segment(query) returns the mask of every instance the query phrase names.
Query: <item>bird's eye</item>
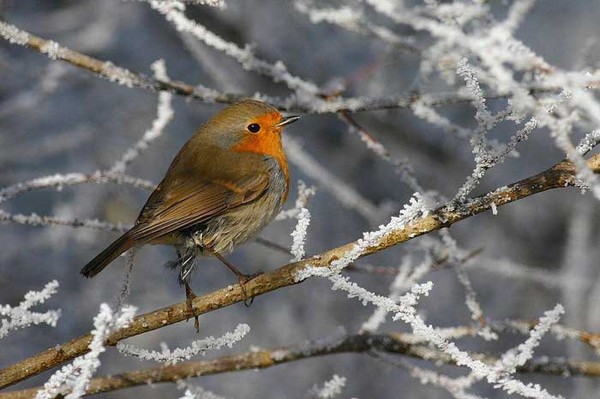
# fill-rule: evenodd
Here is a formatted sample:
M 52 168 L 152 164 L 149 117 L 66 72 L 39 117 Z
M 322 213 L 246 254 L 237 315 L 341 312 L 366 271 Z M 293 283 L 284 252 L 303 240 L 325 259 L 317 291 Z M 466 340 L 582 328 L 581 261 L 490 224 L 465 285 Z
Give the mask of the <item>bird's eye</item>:
M 261 127 L 260 125 L 256 123 L 252 123 L 247 126 L 247 130 L 251 132 L 252 133 L 257 133 L 260 131 Z

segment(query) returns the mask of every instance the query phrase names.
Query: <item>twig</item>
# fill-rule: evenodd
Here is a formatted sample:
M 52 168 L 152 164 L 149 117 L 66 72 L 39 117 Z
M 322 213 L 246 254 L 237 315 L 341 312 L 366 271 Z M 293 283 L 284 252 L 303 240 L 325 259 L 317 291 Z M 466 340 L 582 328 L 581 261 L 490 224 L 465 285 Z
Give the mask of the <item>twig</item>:
M 382 216 L 380 208 L 350 185 L 336 176 L 323 166 L 310 154 L 303 149 L 300 142 L 288 136 L 284 142 L 287 152 L 287 157 L 290 162 L 295 165 L 305 174 L 316 181 L 320 183 L 322 188 L 328 192 L 345 207 L 355 211 L 372 223 L 379 222 Z
M 91 395 L 153 383 L 166 383 L 196 377 L 224 373 L 266 368 L 290 362 L 322 356 L 346 353 L 363 353 L 373 351 L 402 355 L 444 364 L 454 364 L 450 357 L 442 352 L 423 345 L 408 343 L 402 340 L 402 334 L 357 334 L 342 337 L 334 342 L 318 341 L 295 346 L 266 349 L 221 357 L 211 360 L 179 363 L 179 364 L 132 371 L 91 380 L 85 395 Z M 542 358 L 534 359 L 517 370 L 521 373 L 538 373 L 562 376 L 566 373 L 589 377 L 600 377 L 600 362 Z M 0 394 L 0 399 L 20 399 L 33 398 L 39 388 L 34 388 Z M 481 360 L 491 364 L 497 360 L 493 356 L 477 355 Z
M 28 214 L 11 214 L 0 209 L 0 223 L 12 223 L 33 226 L 44 226 L 49 225 L 62 226 L 66 226 L 74 228 L 84 227 L 90 229 L 105 231 L 110 231 L 124 233 L 128 228 L 120 224 L 115 225 L 111 223 L 100 221 L 96 219 L 85 219 L 56 217 L 54 216 L 38 215 L 34 213 Z
M 0 189 L 0 203 L 24 193 L 40 189 L 52 188 L 61 189 L 66 186 L 87 183 L 103 184 L 108 183 L 123 184 L 150 191 L 157 187 L 154 183 L 138 178 L 122 174 L 113 173 L 105 171 L 98 171 L 89 174 L 79 173 L 58 174 L 45 176 L 22 182 Z
M 239 95 L 228 93 L 221 93 L 208 99 L 205 95 L 196 92 L 195 87 L 181 82 L 158 80 L 145 75 L 136 73 L 109 62 L 100 60 L 67 48 L 51 40 L 47 40 L 22 30 L 11 24 L 0 21 L 0 36 L 13 43 L 26 46 L 40 53 L 47 55 L 52 59 L 64 61 L 72 65 L 89 71 L 99 76 L 129 87 L 137 87 L 156 92 L 166 90 L 178 95 L 195 98 L 204 101 L 212 101 L 224 103 L 232 103 L 244 97 Z
M 241 47 L 224 39 L 197 22 L 190 19 L 185 16 L 185 6 L 181 3 L 177 4 L 173 2 L 167 3 L 162 2 L 150 1 L 150 6 L 164 16 L 167 21 L 171 22 L 177 31 L 190 33 L 197 39 L 201 41 L 208 46 L 236 60 L 244 69 L 251 70 L 259 74 L 267 77 L 276 82 L 281 82 L 287 85 L 288 88 L 296 92 L 302 92 L 311 96 L 317 95 L 321 90 L 315 83 L 289 73 L 284 63 L 280 61 L 273 63 L 264 60 L 256 56 L 250 46 Z
M 345 270 L 356 272 L 367 273 L 375 275 L 394 276 L 398 275 L 398 268 L 390 266 L 377 266 L 366 264 L 358 264 L 352 263 L 347 266 Z M 291 253 L 289 249 L 272 241 L 259 237 L 254 240 L 256 243 L 280 253 L 290 255 Z
M 0 21 L 0 36 L 13 43 L 26 46 L 42 54 L 49 55 L 51 59 L 64 61 L 74 66 L 90 71 L 96 75 L 129 87 L 136 87 L 156 92 L 163 91 L 168 91 L 174 94 L 207 102 L 213 102 L 230 104 L 250 96 L 241 94 L 199 90 L 195 86 L 179 81 L 171 80 L 167 81 L 155 79 L 124 68 L 107 61 L 103 61 L 59 45 L 53 41 L 45 39 L 22 30 L 11 24 Z M 441 93 L 436 95 L 428 95 L 426 101 L 418 95 L 413 94 L 401 96 L 369 97 L 331 97 L 309 107 L 304 104 L 298 104 L 295 100 L 273 99 L 273 105 L 282 111 L 320 113 L 336 113 L 345 110 L 355 112 L 400 108 L 407 109 L 417 102 L 424 102 L 429 106 L 440 106 L 469 103 L 472 99 L 470 95 L 451 93 Z M 560 87 L 533 86 L 528 88 L 529 93 L 539 93 L 560 92 Z M 513 93 L 489 93 L 485 95 L 486 99 L 494 99 L 510 97 Z
M 349 111 L 343 110 L 338 113 L 339 118 L 349 125 L 350 131 L 355 132 L 366 146 L 371 151 L 380 158 L 391 165 L 396 173 L 400 175 L 402 181 L 415 192 L 425 193 L 425 190 L 418 182 L 413 172 L 411 165 L 405 160 L 393 158 L 383 144 L 366 129 L 356 121 Z
M 282 254 L 289 255 L 291 254 L 290 250 L 286 247 L 270 240 L 260 237 L 258 237 L 253 240 L 257 243 L 261 245 L 274 251 L 278 252 Z
M 578 341 L 587 345 L 593 350 L 600 354 L 600 333 L 595 333 L 571 328 L 561 324 L 553 324 L 549 331 L 558 339 L 561 340 L 567 338 Z M 508 320 L 504 321 L 486 321 L 486 325 L 494 332 L 503 333 L 510 332 L 524 335 L 528 335 L 533 328 L 537 325 L 538 321 L 534 320 Z M 462 326 L 441 328 L 435 329 L 441 336 L 447 339 L 458 339 L 466 337 L 478 336 L 481 330 L 479 326 Z M 411 333 L 396 333 L 395 336 L 401 341 L 412 344 L 423 344 L 427 342 L 424 337 Z
M 310 267 L 326 267 L 353 249 L 357 243 L 352 242 L 307 259 L 285 265 L 271 272 L 263 274 L 246 283 L 243 290 L 239 285 L 231 286 L 194 298 L 191 312 L 187 304 L 183 302 L 136 317 L 130 326 L 114 333 L 107 340 L 106 344 L 112 346 L 124 339 L 138 335 L 246 300 L 250 296 L 259 296 L 274 290 L 299 283 L 297 276 L 300 271 Z M 450 205 L 445 205 L 403 227 L 393 230 L 377 243 L 365 249 L 358 257 L 363 257 L 407 241 L 414 238 L 440 229 L 490 209 L 492 202 L 496 207 L 551 189 L 577 185 L 576 171 L 574 165 L 568 161 L 563 161 L 538 174 L 481 196 L 473 198 L 457 209 Z M 0 388 L 6 387 L 57 366 L 87 352 L 91 336 L 85 335 L 62 345 L 58 345 L 38 354 L 0 370 Z M 587 165 L 596 173 L 600 173 L 600 153 L 587 160 Z

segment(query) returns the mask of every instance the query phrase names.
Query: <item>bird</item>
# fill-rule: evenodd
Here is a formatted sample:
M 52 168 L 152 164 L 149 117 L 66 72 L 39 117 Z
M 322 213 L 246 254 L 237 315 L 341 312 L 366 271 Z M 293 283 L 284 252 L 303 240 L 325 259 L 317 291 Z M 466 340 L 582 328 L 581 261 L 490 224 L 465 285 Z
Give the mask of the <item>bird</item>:
M 185 287 L 187 304 L 191 311 L 191 301 L 195 296 L 190 286 L 190 277 L 198 256 L 211 255 L 218 259 L 237 276 L 242 287 L 253 276 L 242 273 L 223 256 L 237 245 L 255 237 L 278 214 L 287 198 L 289 190 L 289 167 L 282 143 L 282 132 L 285 127 L 300 119 L 299 115 L 284 116 L 275 108 L 267 103 L 251 99 L 245 99 L 229 106 L 217 113 L 196 131 L 177 153 L 161 181 L 148 198 L 132 228 L 119 237 L 81 269 L 81 275 L 92 278 L 123 253 L 132 248 L 150 244 L 164 244 L 174 246 L 178 257 L 170 266 L 179 268 L 179 280 Z M 198 320 L 195 316 L 195 326 L 198 331 Z

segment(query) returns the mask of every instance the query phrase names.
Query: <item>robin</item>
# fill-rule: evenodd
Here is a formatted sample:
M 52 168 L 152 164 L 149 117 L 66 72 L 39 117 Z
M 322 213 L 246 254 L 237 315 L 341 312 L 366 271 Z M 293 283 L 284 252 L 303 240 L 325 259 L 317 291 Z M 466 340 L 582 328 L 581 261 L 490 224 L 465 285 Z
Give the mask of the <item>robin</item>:
M 189 285 L 191 272 L 194 268 L 196 256 L 206 254 L 215 256 L 237 276 L 242 287 L 252 277 L 242 273 L 222 256 L 235 246 L 252 238 L 276 216 L 287 198 L 289 187 L 289 170 L 280 135 L 284 127 L 298 120 L 300 116 L 283 116 L 271 105 L 255 100 L 244 100 L 222 110 L 200 128 L 184 145 L 175 157 L 161 182 L 149 197 L 132 228 L 120 237 L 82 268 L 81 273 L 87 277 L 95 276 L 120 255 L 131 248 L 147 244 L 165 244 L 175 246 L 178 256 L 175 266 L 179 268 L 179 280 L 185 287 L 188 305 L 191 310 L 191 301 L 195 297 Z

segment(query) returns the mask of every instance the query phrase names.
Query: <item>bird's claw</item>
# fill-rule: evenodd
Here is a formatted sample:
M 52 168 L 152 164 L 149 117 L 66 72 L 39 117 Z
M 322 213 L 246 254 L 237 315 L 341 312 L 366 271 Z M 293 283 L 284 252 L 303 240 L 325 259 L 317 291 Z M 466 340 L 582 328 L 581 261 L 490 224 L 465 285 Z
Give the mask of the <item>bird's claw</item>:
M 239 277 L 238 275 L 240 285 L 244 298 L 244 306 L 249 307 L 251 306 L 254 300 L 254 296 L 248 298 L 248 295 L 245 286 L 248 282 L 264 273 L 262 272 L 258 272 L 256 273 L 247 275 L 242 273 Z
M 191 289 L 187 283 L 185 284 L 186 298 L 186 302 L 189 313 L 193 315 L 194 319 L 194 327 L 197 333 L 199 332 L 199 316 L 195 315 L 194 314 L 193 306 L 192 302 L 195 297 L 196 299 L 196 296 Z M 189 316 L 186 320 L 186 321 L 189 320 Z

